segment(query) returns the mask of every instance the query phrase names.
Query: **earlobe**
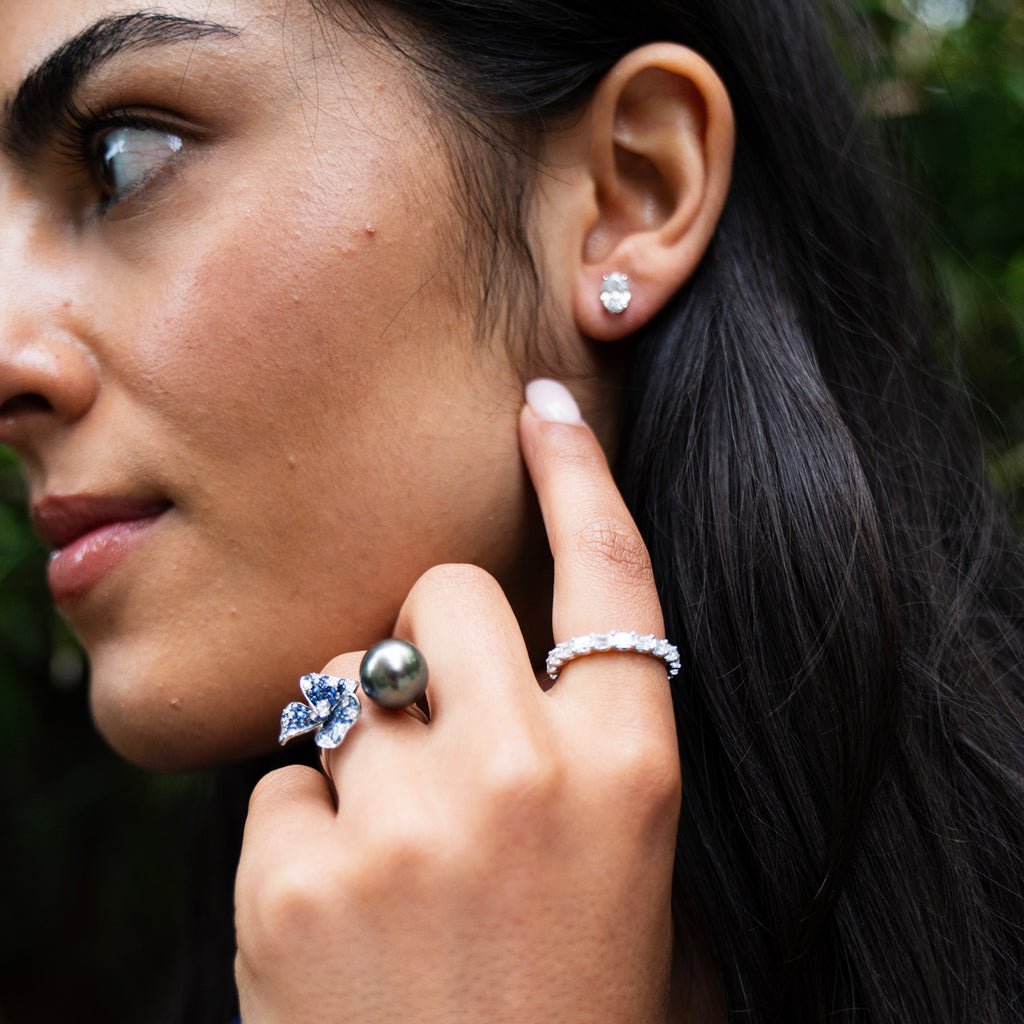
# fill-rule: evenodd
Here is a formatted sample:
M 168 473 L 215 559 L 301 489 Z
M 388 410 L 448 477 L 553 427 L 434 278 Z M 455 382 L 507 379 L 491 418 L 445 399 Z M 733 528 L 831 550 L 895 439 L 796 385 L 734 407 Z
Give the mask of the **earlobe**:
M 706 60 L 685 47 L 666 43 L 647 46 L 631 52 L 608 73 L 594 94 L 589 111 L 585 175 L 592 186 L 585 193 L 589 201 L 577 204 L 578 226 L 572 292 L 573 315 L 580 333 L 595 340 L 615 340 L 630 334 L 650 320 L 691 275 L 708 247 L 724 205 L 731 177 L 734 131 L 732 109 L 723 84 Z M 604 300 L 610 275 L 625 276 L 629 299 Z

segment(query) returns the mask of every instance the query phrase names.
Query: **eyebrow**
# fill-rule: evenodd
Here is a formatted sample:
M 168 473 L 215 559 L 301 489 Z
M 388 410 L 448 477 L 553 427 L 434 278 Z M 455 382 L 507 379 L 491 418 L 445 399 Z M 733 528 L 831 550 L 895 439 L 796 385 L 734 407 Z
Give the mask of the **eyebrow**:
M 15 93 L 5 101 L 0 116 L 0 149 L 16 160 L 27 160 L 61 127 L 71 109 L 74 94 L 84 80 L 105 63 L 125 53 L 170 44 L 199 40 L 212 36 L 238 37 L 239 30 L 215 23 L 162 14 L 137 12 L 124 15 L 100 19 L 63 43 L 27 75 Z

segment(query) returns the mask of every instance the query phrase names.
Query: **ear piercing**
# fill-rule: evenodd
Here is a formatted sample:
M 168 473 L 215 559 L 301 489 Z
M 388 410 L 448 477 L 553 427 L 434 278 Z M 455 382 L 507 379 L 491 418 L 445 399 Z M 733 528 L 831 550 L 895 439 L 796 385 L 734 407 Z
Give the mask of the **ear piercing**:
M 632 297 L 628 284 L 628 275 L 616 272 L 603 276 L 603 283 L 600 295 L 600 301 L 607 312 L 614 314 L 620 314 L 626 310 Z

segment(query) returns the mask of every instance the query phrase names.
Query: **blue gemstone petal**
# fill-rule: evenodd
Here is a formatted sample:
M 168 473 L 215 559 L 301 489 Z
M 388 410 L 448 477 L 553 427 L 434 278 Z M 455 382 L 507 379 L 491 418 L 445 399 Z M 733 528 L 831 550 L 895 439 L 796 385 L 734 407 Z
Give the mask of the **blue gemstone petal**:
M 341 698 L 315 737 L 316 744 L 323 748 L 332 749 L 340 744 L 351 727 L 359 717 L 361 708 L 358 698 L 353 694 L 345 693 Z
M 293 737 L 306 733 L 320 726 L 322 720 L 307 706 L 293 701 L 285 707 L 282 713 L 279 743 L 283 744 Z
M 300 689 L 311 707 L 316 709 L 325 702 L 332 707 L 337 702 L 339 695 L 339 686 L 344 680 L 324 674 L 310 674 L 302 677 L 299 681 Z

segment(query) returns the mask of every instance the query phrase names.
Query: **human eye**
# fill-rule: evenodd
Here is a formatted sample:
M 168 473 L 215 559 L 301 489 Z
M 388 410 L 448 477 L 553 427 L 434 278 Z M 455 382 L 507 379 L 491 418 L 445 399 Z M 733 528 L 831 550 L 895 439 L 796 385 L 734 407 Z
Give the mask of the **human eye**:
M 154 173 L 162 168 L 178 154 L 183 145 L 183 137 L 165 129 L 148 125 L 121 125 L 96 133 L 94 146 L 93 169 L 103 209 L 109 208 L 138 190 Z
M 64 115 L 57 138 L 57 149 L 75 171 L 77 184 L 75 193 L 88 196 L 90 209 L 97 215 L 105 214 L 123 201 L 131 198 L 156 182 L 163 171 L 171 169 L 186 146 L 187 132 L 177 125 L 179 118 L 147 112 L 114 111 L 102 116 L 70 105 Z

